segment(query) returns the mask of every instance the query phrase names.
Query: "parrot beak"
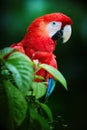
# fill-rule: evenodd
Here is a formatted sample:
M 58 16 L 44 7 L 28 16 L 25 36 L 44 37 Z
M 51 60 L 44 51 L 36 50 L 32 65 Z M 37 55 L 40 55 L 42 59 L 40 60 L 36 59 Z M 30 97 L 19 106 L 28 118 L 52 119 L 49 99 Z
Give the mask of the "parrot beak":
M 71 35 L 72 29 L 71 31 L 71 26 L 70 25 L 66 25 L 63 29 L 62 42 L 62 43 L 66 43 L 69 39 Z
M 69 39 L 71 35 L 72 29 L 71 31 L 71 26 L 70 25 L 66 25 L 65 27 L 57 31 L 52 37 L 53 40 L 61 39 L 62 41 L 62 43 L 66 43 Z

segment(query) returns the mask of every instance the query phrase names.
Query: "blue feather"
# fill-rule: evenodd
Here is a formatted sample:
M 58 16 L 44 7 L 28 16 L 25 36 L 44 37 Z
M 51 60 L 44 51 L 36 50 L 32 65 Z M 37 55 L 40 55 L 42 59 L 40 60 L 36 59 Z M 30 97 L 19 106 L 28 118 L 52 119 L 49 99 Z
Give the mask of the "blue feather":
M 56 82 L 53 78 L 49 78 L 48 81 L 48 85 L 46 94 L 46 98 L 48 98 L 50 96 L 54 89 Z

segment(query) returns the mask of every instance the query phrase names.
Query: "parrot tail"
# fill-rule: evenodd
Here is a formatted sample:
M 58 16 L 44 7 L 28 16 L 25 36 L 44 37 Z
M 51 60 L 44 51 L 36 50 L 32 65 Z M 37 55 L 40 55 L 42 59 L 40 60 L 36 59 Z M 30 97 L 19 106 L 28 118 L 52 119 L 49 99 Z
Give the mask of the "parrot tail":
M 48 84 L 47 91 L 45 98 L 47 99 L 51 94 L 53 91 L 55 87 L 56 82 L 53 78 L 49 78 L 48 80 Z

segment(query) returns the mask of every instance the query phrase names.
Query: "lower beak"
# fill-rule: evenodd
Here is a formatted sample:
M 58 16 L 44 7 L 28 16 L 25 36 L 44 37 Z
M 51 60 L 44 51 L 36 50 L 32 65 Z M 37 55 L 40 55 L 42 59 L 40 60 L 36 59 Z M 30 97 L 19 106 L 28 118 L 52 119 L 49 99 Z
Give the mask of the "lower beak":
M 63 34 L 63 29 L 62 29 L 58 31 L 52 36 L 52 39 L 55 40 L 62 38 Z

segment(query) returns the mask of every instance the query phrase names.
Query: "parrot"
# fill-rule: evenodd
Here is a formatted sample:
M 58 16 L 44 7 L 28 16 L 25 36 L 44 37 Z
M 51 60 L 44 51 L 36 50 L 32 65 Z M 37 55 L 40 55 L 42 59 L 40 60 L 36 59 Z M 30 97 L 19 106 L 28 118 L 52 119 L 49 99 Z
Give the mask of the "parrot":
M 68 16 L 60 12 L 56 12 L 52 13 L 46 14 L 37 18 L 28 26 L 27 31 L 23 38 L 20 42 L 16 43 L 13 43 L 10 47 L 15 49 L 28 56 L 33 62 L 37 62 L 41 64 L 46 64 L 51 66 L 57 69 L 58 69 L 57 61 L 56 60 L 56 56 L 54 54 L 55 49 L 59 39 L 63 40 L 62 41 L 62 43 L 66 43 L 69 39 L 71 35 L 72 30 L 71 27 L 72 23 L 72 19 Z M 36 75 L 44 77 L 44 80 L 45 81 L 47 82 L 47 87 L 46 96 L 44 97 L 48 98 L 50 96 L 54 89 L 56 84 L 56 81 L 54 77 L 45 70 L 42 68 L 40 68 L 36 73 Z M 36 78 L 35 81 L 37 82 L 39 82 L 44 81 L 41 79 L 40 79 Z

